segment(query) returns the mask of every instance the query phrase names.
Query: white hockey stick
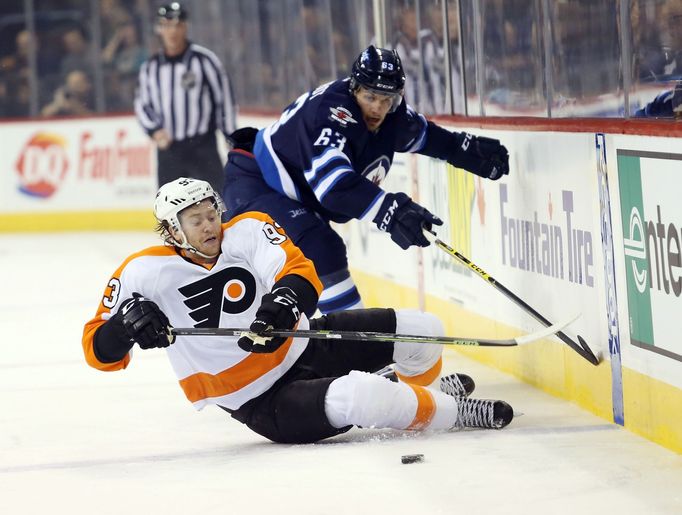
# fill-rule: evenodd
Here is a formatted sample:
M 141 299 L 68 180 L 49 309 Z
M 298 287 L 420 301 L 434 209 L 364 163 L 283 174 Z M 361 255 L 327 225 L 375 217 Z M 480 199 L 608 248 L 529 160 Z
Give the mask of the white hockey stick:
M 171 328 L 171 334 L 178 336 L 221 336 L 236 337 L 247 336 L 253 339 L 259 337 L 291 337 L 315 339 L 321 339 L 386 342 L 404 342 L 449 345 L 456 345 L 490 347 L 510 347 L 522 345 L 544 339 L 560 331 L 577 319 L 579 315 L 561 323 L 557 323 L 541 330 L 518 337 L 509 339 L 498 339 L 411 335 L 389 333 L 354 331 L 314 330 L 272 330 L 258 336 L 245 329 L 231 328 Z

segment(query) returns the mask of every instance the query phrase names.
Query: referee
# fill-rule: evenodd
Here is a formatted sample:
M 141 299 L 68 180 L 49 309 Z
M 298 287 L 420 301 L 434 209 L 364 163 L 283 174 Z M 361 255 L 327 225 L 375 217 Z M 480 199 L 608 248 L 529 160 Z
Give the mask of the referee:
M 162 43 L 162 50 L 141 65 L 135 101 L 135 113 L 141 125 L 157 145 L 158 169 L 157 174 L 159 186 L 183 176 L 208 181 L 216 191 L 222 191 L 223 183 L 222 162 L 217 149 L 216 129 L 221 130 L 226 137 L 235 130 L 236 108 L 228 78 L 219 60 L 213 52 L 187 40 L 187 10 L 177 1 L 158 8 L 155 29 Z

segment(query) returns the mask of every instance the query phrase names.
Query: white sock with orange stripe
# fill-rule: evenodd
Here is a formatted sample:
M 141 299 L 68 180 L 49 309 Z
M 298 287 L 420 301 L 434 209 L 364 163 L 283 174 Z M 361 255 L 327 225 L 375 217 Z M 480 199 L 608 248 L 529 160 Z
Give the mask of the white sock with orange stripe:
M 442 366 L 442 346 L 432 344 L 395 342 L 393 357 L 395 364 L 396 374 L 400 380 L 414 385 L 428 386 L 438 379 Z M 444 330 L 441 321 L 434 315 L 416 310 L 401 309 L 396 311 L 396 334 L 415 334 L 429 336 L 443 336 Z
M 338 428 L 354 425 L 366 428 L 386 428 L 420 430 L 427 429 L 449 429 L 455 424 L 457 416 L 457 402 L 454 397 L 416 385 L 392 382 L 386 378 L 365 372 L 353 371 L 346 375 L 335 380 L 330 384 L 325 400 L 325 412 L 331 425 Z

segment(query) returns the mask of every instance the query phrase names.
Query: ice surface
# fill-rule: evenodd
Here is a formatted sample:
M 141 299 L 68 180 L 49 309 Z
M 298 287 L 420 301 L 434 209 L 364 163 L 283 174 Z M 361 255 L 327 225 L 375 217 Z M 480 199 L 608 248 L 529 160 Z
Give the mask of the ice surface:
M 129 254 L 157 241 L 154 235 L 137 233 L 0 235 L 0 433 L 0 514 L 179 514 L 183 513 L 410 514 L 650 514 L 682 514 L 682 457 L 588 413 L 448 350 L 444 370 L 468 373 L 477 381 L 477 396 L 506 399 L 522 415 L 503 431 L 475 430 L 435 434 L 359 429 L 315 445 L 279 445 L 270 443 L 214 408 L 198 412 L 185 400 L 163 351 L 137 351 L 127 371 L 106 374 L 87 367 L 83 359 L 80 342 L 83 323 L 93 315 L 108 277 Z M 401 455 L 424 453 L 424 463 L 402 465 Z

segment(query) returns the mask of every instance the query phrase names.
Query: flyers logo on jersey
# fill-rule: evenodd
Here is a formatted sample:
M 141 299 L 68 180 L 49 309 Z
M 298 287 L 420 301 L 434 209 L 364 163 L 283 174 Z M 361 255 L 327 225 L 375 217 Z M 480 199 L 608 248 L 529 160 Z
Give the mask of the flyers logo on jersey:
M 346 127 L 350 123 L 354 124 L 359 123 L 352 116 L 351 112 L 344 107 L 340 106 L 330 108 L 331 113 L 330 120 L 339 122 L 342 126 Z
M 201 280 L 179 288 L 179 292 L 187 299 L 183 303 L 190 309 L 189 316 L 196 322 L 195 327 L 218 327 L 221 313 L 236 314 L 242 313 L 251 307 L 255 299 L 256 293 L 256 281 L 252 274 L 246 269 L 239 267 L 229 267 Z

